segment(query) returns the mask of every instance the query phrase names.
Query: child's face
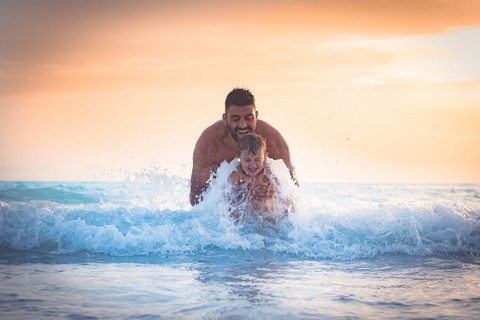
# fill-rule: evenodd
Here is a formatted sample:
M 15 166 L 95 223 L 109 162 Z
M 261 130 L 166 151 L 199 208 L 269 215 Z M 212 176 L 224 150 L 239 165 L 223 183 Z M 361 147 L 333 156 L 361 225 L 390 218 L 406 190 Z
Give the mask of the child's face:
M 255 176 L 263 170 L 264 166 L 265 156 L 265 152 L 260 149 L 256 150 L 255 154 L 248 150 L 243 150 L 239 156 L 241 166 L 245 173 L 250 176 Z

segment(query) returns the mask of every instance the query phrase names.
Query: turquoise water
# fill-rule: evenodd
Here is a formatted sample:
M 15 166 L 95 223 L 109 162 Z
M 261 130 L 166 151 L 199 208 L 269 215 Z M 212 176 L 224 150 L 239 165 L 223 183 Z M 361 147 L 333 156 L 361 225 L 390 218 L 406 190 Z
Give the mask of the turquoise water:
M 297 212 L 276 225 L 258 222 L 235 223 L 229 217 L 222 199 L 228 166 L 220 170 L 216 181 L 201 205 L 191 208 L 188 202 L 188 180 L 152 172 L 138 175 L 128 181 L 118 183 L 96 182 L 84 183 L 0 182 L 0 319 L 278 319 L 386 319 L 412 318 L 478 319 L 480 311 L 480 185 L 376 185 L 306 184 L 299 188 L 288 186 L 280 191 L 290 193 L 297 204 Z

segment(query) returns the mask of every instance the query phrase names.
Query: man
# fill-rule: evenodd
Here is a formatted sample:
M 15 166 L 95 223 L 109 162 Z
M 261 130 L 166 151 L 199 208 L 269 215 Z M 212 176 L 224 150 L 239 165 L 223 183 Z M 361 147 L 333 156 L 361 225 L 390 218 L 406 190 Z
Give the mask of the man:
M 237 145 L 237 140 L 251 132 L 255 132 L 265 138 L 267 142 L 267 153 L 270 158 L 277 159 L 282 159 L 289 170 L 292 177 L 296 182 L 294 169 L 290 159 L 289 149 L 287 143 L 278 131 L 267 123 L 258 119 L 258 112 L 256 109 L 254 97 L 250 91 L 246 89 L 234 88 L 227 96 L 225 103 L 225 112 L 222 119 L 216 122 L 204 130 L 197 141 L 193 154 L 193 163 L 191 179 L 190 202 L 192 206 L 200 202 L 202 193 L 208 186 L 208 181 L 212 172 L 215 172 L 223 161 L 231 162 L 236 157 Z M 269 192 L 268 188 L 260 186 L 252 192 L 257 199 L 264 199 L 268 197 Z

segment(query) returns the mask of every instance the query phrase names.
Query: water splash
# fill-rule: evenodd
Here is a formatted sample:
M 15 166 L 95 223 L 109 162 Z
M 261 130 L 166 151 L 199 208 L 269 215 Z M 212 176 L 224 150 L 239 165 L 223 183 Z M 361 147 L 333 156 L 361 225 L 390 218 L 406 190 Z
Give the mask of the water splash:
M 460 254 L 480 255 L 480 208 L 476 197 L 480 192 L 480 186 L 454 186 L 330 185 L 309 185 L 299 188 L 284 180 L 289 178 L 278 170 L 280 191 L 293 198 L 296 205 L 296 212 L 277 224 L 236 221 L 229 216 L 228 205 L 224 200 L 228 177 L 235 164 L 224 163 L 219 169 L 215 180 L 205 195 L 205 201 L 192 208 L 188 203 L 188 180 L 153 170 L 140 173 L 121 183 L 25 183 L 20 186 L 13 183 L 0 183 L 0 194 L 20 188 L 26 193 L 43 187 L 47 195 L 34 197 L 36 190 L 27 198 L 20 196 L 0 199 L 0 250 L 40 250 L 62 254 L 84 252 L 117 256 L 160 255 L 169 254 L 186 255 L 213 250 L 266 250 L 274 254 L 299 256 L 310 259 L 327 259 L 350 260 L 386 254 L 429 255 Z M 78 201 L 63 201 L 58 196 L 58 190 L 78 195 Z M 82 200 L 87 195 L 89 200 Z

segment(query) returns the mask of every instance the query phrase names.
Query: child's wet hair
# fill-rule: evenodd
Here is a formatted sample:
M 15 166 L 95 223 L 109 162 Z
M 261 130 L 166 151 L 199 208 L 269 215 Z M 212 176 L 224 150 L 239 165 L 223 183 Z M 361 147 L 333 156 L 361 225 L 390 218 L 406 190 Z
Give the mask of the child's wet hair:
M 237 144 L 237 155 L 240 155 L 242 151 L 247 150 L 255 155 L 258 150 L 263 150 L 265 153 L 266 149 L 266 140 L 261 136 L 255 133 L 251 133 L 239 139 L 239 140 Z

